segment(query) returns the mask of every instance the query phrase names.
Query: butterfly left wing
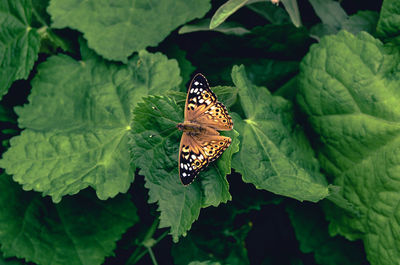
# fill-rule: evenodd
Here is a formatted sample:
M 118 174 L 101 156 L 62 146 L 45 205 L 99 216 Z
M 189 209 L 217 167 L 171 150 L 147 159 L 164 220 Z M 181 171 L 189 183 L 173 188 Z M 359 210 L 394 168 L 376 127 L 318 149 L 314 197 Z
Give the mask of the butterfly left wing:
M 180 144 L 179 155 L 179 173 L 180 179 L 183 185 L 187 185 L 191 184 L 201 169 L 205 168 L 209 164 L 207 157 L 203 155 L 203 153 L 201 150 L 201 146 L 199 146 L 194 138 L 186 132 L 183 132 Z
M 209 86 L 206 78 L 201 74 L 197 74 L 192 80 L 188 92 L 185 107 L 185 121 L 195 121 L 196 123 L 211 127 L 217 130 L 230 130 L 233 128 L 233 124 L 232 120 L 225 107 L 222 103 L 217 101 L 217 97 L 211 90 Z
M 228 137 L 217 135 L 191 135 L 185 132 L 184 132 L 182 136 L 180 147 L 179 158 L 179 173 L 180 179 L 183 185 L 188 185 L 193 182 L 193 181 L 200 171 L 207 167 L 209 163 L 217 159 L 229 146 L 232 140 Z

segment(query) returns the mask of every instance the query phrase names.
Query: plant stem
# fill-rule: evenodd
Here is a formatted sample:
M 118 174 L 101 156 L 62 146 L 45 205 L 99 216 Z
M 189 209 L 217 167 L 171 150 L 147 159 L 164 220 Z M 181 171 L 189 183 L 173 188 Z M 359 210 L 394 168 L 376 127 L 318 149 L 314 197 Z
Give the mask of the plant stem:
M 149 249 L 144 249 L 144 251 L 140 252 L 142 247 L 143 246 L 139 246 L 134 252 L 129 259 L 127 263 L 128 264 L 134 264 L 140 260 L 143 256 L 147 254 L 148 250 Z M 168 231 L 165 231 L 163 234 L 156 239 L 155 244 L 156 244 L 160 241 L 166 236 L 168 235 Z M 136 254 L 139 253 L 141 254 Z
M 158 265 L 157 261 L 156 260 L 153 252 L 151 248 L 152 247 L 147 247 L 147 251 L 148 251 L 152 261 L 154 265 Z
M 134 264 L 138 262 L 142 257 L 148 253 L 153 261 L 154 264 L 157 264 L 154 254 L 149 246 L 142 250 L 143 246 L 144 245 L 139 245 L 132 254 L 128 260 L 126 264 Z M 156 218 L 146 233 L 146 234 L 143 239 L 142 243 L 151 238 L 152 238 L 155 232 L 159 222 L 159 218 Z M 166 236 L 168 235 L 168 231 L 166 231 L 156 239 L 154 245 L 155 245 L 160 241 Z

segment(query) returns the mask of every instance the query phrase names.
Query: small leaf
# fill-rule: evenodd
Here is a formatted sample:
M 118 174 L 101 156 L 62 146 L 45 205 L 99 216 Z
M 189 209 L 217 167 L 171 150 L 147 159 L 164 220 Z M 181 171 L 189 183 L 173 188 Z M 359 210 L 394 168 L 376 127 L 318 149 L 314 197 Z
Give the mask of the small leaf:
M 249 264 L 249 260 L 247 256 L 247 251 L 245 247 L 245 240 L 248 233 L 251 229 L 251 224 L 247 223 L 241 226 L 233 227 L 232 223 L 223 223 L 218 225 L 212 224 L 190 232 L 190 233 L 187 237 L 182 239 L 179 243 L 173 245 L 171 252 L 175 264 L 179 265 L 192 264 L 194 259 L 200 262 L 215 262 L 213 264 L 220 264 L 243 265 Z M 212 233 L 203 233 L 204 229 L 210 229 L 211 226 Z
M 302 25 L 299 11 L 297 3 L 297 0 L 281 0 L 282 3 L 289 15 L 292 22 L 296 27 L 300 27 Z
M 339 2 L 331 0 L 309 0 L 310 3 L 313 7 L 316 13 L 321 20 L 323 24 L 325 24 L 336 29 L 341 29 L 343 24 L 348 18 L 348 16 L 342 7 L 341 7 Z
M 215 86 L 217 87 L 212 87 L 213 92 L 215 92 L 218 96 L 218 100 L 225 103 L 224 104 L 224 105 L 229 108 L 230 107 L 236 103 L 238 95 L 238 91 L 237 87 L 225 86 Z
M 229 0 L 220 6 L 211 19 L 209 29 L 213 29 L 217 27 L 225 21 L 228 17 L 234 13 L 248 2 L 250 0 Z
M 225 34 L 229 34 L 236 35 L 240 36 L 250 32 L 250 31 L 245 28 L 240 24 L 235 22 L 226 22 L 219 26 L 215 28 L 210 29 L 209 25 L 211 20 L 209 19 L 203 19 L 193 24 L 191 24 L 185 25 L 179 29 L 179 34 L 183 34 L 201 31 L 213 31 L 220 32 Z
M 0 122 L 3 122 L 16 123 L 16 116 L 12 111 L 1 104 L 0 105 Z
M 19 185 L 12 181 L 10 176 L 3 174 L 0 177 L 0 185 L 1 189 L 0 196 L 0 238 L 1 250 L 8 257 L 13 256 L 44 265 L 58 264 L 62 265 L 101 264 L 107 256 L 112 255 L 117 241 L 128 228 L 138 222 L 135 206 L 131 203 L 128 196 L 119 196 L 114 199 L 102 202 L 97 199 L 93 192 L 85 191 L 76 196 L 67 198 L 59 204 L 55 205 L 46 198 L 41 198 L 38 193 L 23 191 Z
M 362 31 L 365 31 L 371 34 L 375 34 L 378 21 L 379 17 L 379 14 L 374 11 L 363 10 L 359 11 L 355 14 L 350 16 L 348 20 L 343 23 L 343 27 L 342 28 L 354 34 L 356 34 Z
M 288 101 L 280 97 L 273 96 L 263 87 L 256 87 L 248 80 L 243 66 L 234 66 L 232 70 L 232 78 L 234 83 L 238 88 L 240 101 L 244 112 L 244 118 L 233 112 L 235 127 L 240 134 L 240 150 L 233 158 L 233 168 L 242 174 L 243 181 L 254 184 L 259 189 L 264 189 L 282 195 L 301 200 L 318 201 L 329 195 L 329 190 L 325 179 L 319 172 L 319 165 L 307 140 L 302 130 L 294 123 L 292 106 Z
M 269 21 L 270 23 L 278 25 L 287 24 L 291 22 L 290 18 L 288 14 L 284 9 L 273 3 L 269 1 L 263 1 L 259 2 L 253 3 L 246 5 L 246 7 L 257 13 Z
M 7 93 L 8 89 L 14 81 L 21 79 L 27 79 L 30 72 L 38 56 L 40 45 L 40 38 L 36 28 L 32 28 L 32 6 L 30 0 L 2 0 L 0 3 L 0 85 L 0 98 Z

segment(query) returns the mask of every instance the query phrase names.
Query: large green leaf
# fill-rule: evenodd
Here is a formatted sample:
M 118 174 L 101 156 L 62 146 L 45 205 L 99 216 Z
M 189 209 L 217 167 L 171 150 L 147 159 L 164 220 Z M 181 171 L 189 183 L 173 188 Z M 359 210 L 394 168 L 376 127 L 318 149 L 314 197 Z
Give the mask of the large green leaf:
M 6 256 L 13 256 L 44 265 L 63 264 L 67 265 L 96 264 L 102 264 L 105 257 L 112 255 L 117 241 L 128 228 L 138 222 L 135 206 L 131 203 L 128 196 L 122 195 L 103 203 L 97 199 L 93 192 L 85 191 L 77 196 L 67 198 L 59 204 L 54 204 L 46 198 L 42 198 L 38 193 L 23 191 L 19 185 L 12 181 L 10 176 L 3 174 L 0 177 L 0 204 L 1 208 L 0 215 L 0 239 L 1 249 Z
M 263 87 L 257 87 L 248 80 L 243 66 L 233 66 L 232 77 L 234 83 L 238 88 L 240 102 L 244 112 L 243 118 L 234 112 L 233 116 L 236 130 L 240 133 L 240 150 L 233 158 L 233 168 L 241 173 L 244 181 L 254 184 L 259 189 L 263 189 L 300 200 L 318 201 L 329 195 L 328 185 L 319 171 L 318 161 L 314 158 L 314 154 L 301 128 L 296 125 L 293 118 L 293 109 L 289 101 L 277 96 L 273 96 Z
M 88 40 L 88 45 L 98 53 L 108 59 L 126 62 L 128 56 L 135 52 L 150 46 L 155 46 L 160 42 L 172 31 L 178 26 L 196 18 L 201 18 L 210 8 L 209 0 L 139 0 L 135 1 L 127 0 L 114 1 L 80 0 L 52 0 L 48 9 L 53 21 L 52 27 L 59 28 L 69 27 L 80 31 L 84 33 L 84 37 Z
M 40 37 L 36 29 L 31 27 L 32 17 L 32 6 L 30 0 L 2 0 L 0 3 L 0 98 L 7 93 L 8 89 L 15 80 L 27 78 L 37 58 L 40 46 Z
M 232 138 L 232 144 L 216 162 L 209 165 L 208 169 L 200 173 L 199 177 L 190 185 L 186 187 L 180 183 L 178 171 L 178 152 L 181 133 L 175 128 L 176 124 L 183 121 L 183 100 L 179 106 L 174 98 L 156 96 L 148 97 L 134 109 L 134 116 L 132 128 L 132 140 L 131 144 L 133 160 L 140 169 L 140 174 L 144 175 L 146 180 L 145 186 L 149 189 L 149 203 L 158 202 L 160 214 L 160 227 L 171 227 L 170 233 L 176 242 L 181 235 L 185 235 L 199 215 L 200 209 L 211 205 L 216 206 L 231 199 L 226 175 L 230 173 L 230 163 L 232 154 L 238 151 L 237 131 L 224 134 Z
M 143 50 L 130 61 L 127 66 L 108 63 L 97 57 L 89 51 L 82 49 L 83 61 L 77 61 L 65 55 L 53 56 L 39 66 L 38 73 L 32 83 L 32 92 L 29 97 L 29 104 L 15 109 L 19 117 L 19 126 L 25 128 L 21 135 L 11 139 L 11 148 L 4 154 L 0 164 L 9 174 L 13 174 L 14 180 L 22 184 L 25 190 L 34 189 L 52 197 L 53 201 L 59 202 L 64 195 L 76 193 L 89 186 L 95 189 L 100 200 L 113 197 L 120 192 L 126 192 L 134 176 L 128 148 L 128 132 L 130 131 L 131 113 L 133 106 L 149 93 L 160 92 L 176 87 L 180 84 L 179 69 L 175 60 L 169 60 L 161 53 L 151 54 Z
M 399 92 L 400 76 L 398 65 L 400 54 L 397 49 L 386 47 L 378 40 L 364 32 L 355 36 L 344 31 L 337 35 L 323 38 L 320 44 L 312 47 L 309 54 L 304 58 L 301 67 L 299 102 L 309 117 L 310 124 L 320 136 L 322 142 L 319 158 L 321 165 L 330 175 L 334 176 L 334 183 L 341 187 L 340 195 L 358 208 L 359 215 L 341 211 L 332 207 L 326 208 L 331 220 L 330 230 L 334 233 L 339 233 L 350 239 L 363 239 L 368 259 L 373 264 L 396 264 L 400 259 L 400 220 L 399 216 L 400 190 L 399 152 L 400 148 L 400 96 Z

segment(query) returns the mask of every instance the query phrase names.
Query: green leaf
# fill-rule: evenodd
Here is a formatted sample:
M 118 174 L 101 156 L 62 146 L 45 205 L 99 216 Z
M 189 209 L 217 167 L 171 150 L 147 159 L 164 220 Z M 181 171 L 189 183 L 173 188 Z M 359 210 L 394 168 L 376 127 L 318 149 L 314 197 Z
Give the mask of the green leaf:
M 225 20 L 239 9 L 245 5 L 249 0 L 229 0 L 224 3 L 224 4 L 220 6 L 211 19 L 209 27 L 211 29 L 213 29 L 217 27 L 225 21 Z
M 398 91 L 400 75 L 398 64 L 400 54 L 398 50 L 385 45 L 364 31 L 355 36 L 342 30 L 337 36 L 329 36 L 322 39 L 320 44 L 312 46 L 310 52 L 304 59 L 301 66 L 299 103 L 307 114 L 312 127 L 320 136 L 321 143 L 319 161 L 326 172 L 334 177 L 334 184 L 341 186 L 340 195 L 358 209 L 359 215 L 352 214 L 329 207 L 326 212 L 330 213 L 330 231 L 335 234 L 340 233 L 350 240 L 363 239 L 368 259 L 373 264 L 394 264 L 400 260 L 400 245 L 394 242 L 399 242 L 400 228 L 398 204 L 400 200 L 400 175 L 398 170 L 399 162 L 400 111 L 399 104 L 400 99 Z
M 27 79 L 30 72 L 38 56 L 40 45 L 40 38 L 36 29 L 32 28 L 31 24 L 32 20 L 32 8 L 30 0 L 2 0 L 0 3 L 0 85 L 0 98 L 7 93 L 8 89 L 15 80 L 23 79 Z
M 1 104 L 0 105 L 0 122 L 3 122 L 16 123 L 16 115 L 9 109 Z
M 297 27 L 303 26 L 302 25 L 300 15 L 298 7 L 297 0 L 281 0 L 282 3 L 288 13 L 293 24 L 294 25 Z
M 379 14 L 374 11 L 362 10 L 360 11 L 359 11 L 355 14 L 350 16 L 348 20 L 343 23 L 342 28 L 354 34 L 356 34 L 362 31 L 365 31 L 371 34 L 375 34 L 378 21 L 379 17 Z
M 365 31 L 371 34 L 375 34 L 379 16 L 378 12 L 372 11 L 360 11 L 355 14 L 350 16 L 346 19 L 340 20 L 340 26 L 336 27 L 332 25 L 328 24 L 322 24 L 324 23 L 317 24 L 310 29 L 310 35 L 319 41 L 323 36 L 330 35 L 334 35 L 338 33 L 342 28 L 354 34 L 356 34 L 362 31 Z
M 237 132 L 231 132 L 227 133 L 233 140 L 231 145 L 217 161 L 213 163 L 190 185 L 186 187 L 180 183 L 178 171 L 178 156 L 181 133 L 175 128 L 176 124 L 183 121 L 183 108 L 184 101 L 178 106 L 175 100 L 169 97 L 154 96 L 145 98 L 143 103 L 139 103 L 134 110 L 134 116 L 132 130 L 131 150 L 134 163 L 140 167 L 140 174 L 144 175 L 146 182 L 145 186 L 149 189 L 149 203 L 158 203 L 160 213 L 160 227 L 171 227 L 170 233 L 176 242 L 181 235 L 185 235 L 199 215 L 200 209 L 211 205 L 216 206 L 231 199 L 228 183 L 225 177 L 230 171 L 230 161 L 233 152 L 237 151 L 238 147 Z
M 211 20 L 209 19 L 202 19 L 192 24 L 186 25 L 185 25 L 179 29 L 179 34 L 183 34 L 201 31 L 213 31 L 220 32 L 226 34 L 238 35 L 239 36 L 249 33 L 250 31 L 245 28 L 240 24 L 235 22 L 226 22 L 219 26 L 215 28 L 210 29 L 209 25 L 210 25 Z
M 170 58 L 176 59 L 179 65 L 181 76 L 183 81 L 181 83 L 181 90 L 187 91 L 186 90 L 186 85 L 191 79 L 192 74 L 195 70 L 196 69 L 192 64 L 190 61 L 188 61 L 186 57 L 187 53 L 186 51 L 180 49 L 179 46 L 174 43 L 171 43 L 166 50 L 166 55 Z
M 219 101 L 223 102 L 225 106 L 229 108 L 230 107 L 236 103 L 238 95 L 238 91 L 237 87 L 225 86 L 217 86 L 212 88 L 213 92 L 215 92 L 218 96 Z
M 133 2 L 129 0 L 124 0 L 116 2 L 100 2 L 96 0 L 81 1 L 65 0 L 52 0 L 48 9 L 53 21 L 52 27 L 57 28 L 69 27 L 80 31 L 84 33 L 84 37 L 88 40 L 88 46 L 107 59 L 127 62 L 127 57 L 133 53 L 141 50 L 149 46 L 155 46 L 165 38 L 172 31 L 178 26 L 196 18 L 201 18 L 209 10 L 210 5 L 208 0 L 166 0 L 162 1 L 154 0 L 138 0 Z
M 310 3 L 313 7 L 316 13 L 323 23 L 336 29 L 340 29 L 342 26 L 343 22 L 347 20 L 348 16 L 341 6 L 339 2 L 331 0 L 309 0 Z
M 384 0 L 381 8 L 380 15 L 377 27 L 377 32 L 381 37 L 386 38 L 396 37 L 399 36 L 400 20 L 400 2 L 395 0 Z
M 189 263 L 187 264 L 190 265 L 222 265 L 222 263 L 209 260 L 205 261 L 192 261 Z
M 243 181 L 254 184 L 259 189 L 264 189 L 274 193 L 294 198 L 300 200 L 318 201 L 329 195 L 328 187 L 325 179 L 319 172 L 318 161 L 314 158 L 314 154 L 301 128 L 295 124 L 293 117 L 293 109 L 290 102 L 280 97 L 270 95 L 269 91 L 263 87 L 256 87 L 247 79 L 244 67 L 233 66 L 232 77 L 234 84 L 238 87 L 240 102 L 244 112 L 244 117 L 240 117 L 237 113 L 232 113 L 236 130 L 240 133 L 240 151 L 233 157 L 233 168 L 242 174 Z
M 135 206 L 131 203 L 128 196 L 121 196 L 105 202 L 99 201 L 93 193 L 86 191 L 76 196 L 67 198 L 59 204 L 54 204 L 46 198 L 41 198 L 38 193 L 28 192 L 23 191 L 19 185 L 12 181 L 9 176 L 2 174 L 0 178 L 0 205 L 2 210 L 0 214 L 0 239 L 1 249 L 7 257 L 14 256 L 43 265 L 58 264 L 78 265 L 83 264 L 102 264 L 105 257 L 112 255 L 117 241 L 128 228 L 138 222 Z
M 181 81 L 176 60 L 169 60 L 160 53 L 153 54 L 142 51 L 130 61 L 127 66 L 108 63 L 82 48 L 83 60 L 79 62 L 65 55 L 52 56 L 39 66 L 38 73 L 32 82 L 32 91 L 29 97 L 29 104 L 16 108 L 20 128 L 26 128 L 21 135 L 11 139 L 11 148 L 4 154 L 0 164 L 9 174 L 13 174 L 14 180 L 22 184 L 25 190 L 35 190 L 51 196 L 54 202 L 59 202 L 64 195 L 74 194 L 89 186 L 95 189 L 99 198 L 103 200 L 127 191 L 134 176 L 134 167 L 130 164 L 131 160 L 128 147 L 128 140 L 133 106 L 149 93 L 162 92 L 178 86 Z
M 246 7 L 253 11 L 257 13 L 269 21 L 270 23 L 278 25 L 287 24 L 291 22 L 290 18 L 288 14 L 284 9 L 273 3 L 269 1 L 261 1 L 263 2 L 258 2 L 246 5 Z
M 288 204 L 286 209 L 288 213 L 296 234 L 296 237 L 300 244 L 300 250 L 304 253 L 313 253 L 317 264 L 326 265 L 334 265 L 338 264 L 345 265 L 359 265 L 364 264 L 365 260 L 362 247 L 358 244 L 353 243 L 340 236 L 331 237 L 328 232 L 328 222 L 326 221 L 321 209 L 314 205 L 302 204 Z
M 227 224 L 226 222 L 217 226 L 212 224 L 212 233 L 203 233 L 204 229 L 210 228 L 209 226 L 193 231 L 185 238 L 179 241 L 179 243 L 173 245 L 171 252 L 175 264 L 180 265 L 191 264 L 191 261 L 196 260 L 202 264 L 205 262 L 213 262 L 210 264 L 219 264 L 244 265 L 249 263 L 245 246 L 245 240 L 248 233 L 251 229 L 251 225 L 248 223 L 234 229 L 231 223 Z

